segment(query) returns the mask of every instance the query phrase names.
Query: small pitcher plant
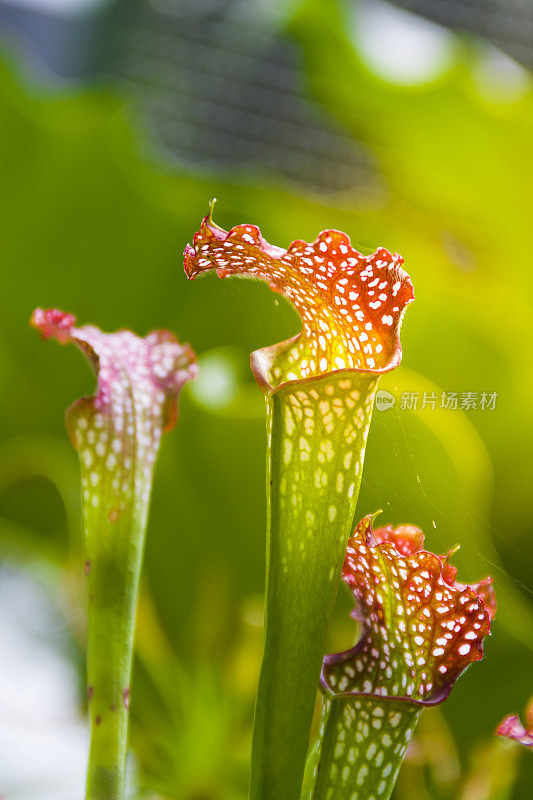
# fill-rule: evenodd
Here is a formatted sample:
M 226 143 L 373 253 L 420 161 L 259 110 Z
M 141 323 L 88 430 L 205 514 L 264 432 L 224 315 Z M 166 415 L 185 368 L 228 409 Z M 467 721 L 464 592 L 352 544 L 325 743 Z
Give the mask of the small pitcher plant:
M 177 417 L 177 399 L 182 386 L 197 374 L 194 353 L 187 345 L 183 346 L 168 331 L 154 331 L 143 339 L 126 330 L 107 335 L 91 325 L 76 327 L 74 316 L 55 310 L 35 309 L 31 323 L 46 338 L 55 338 L 62 344 L 74 342 L 88 358 L 99 378 L 96 396 L 79 399 L 67 412 L 67 427 L 74 446 L 79 452 L 82 472 L 83 519 L 88 606 L 87 678 L 91 735 L 86 800 L 120 800 L 124 798 L 129 703 L 136 609 L 154 467 L 162 433 L 173 427 Z
M 399 334 L 404 308 L 415 296 L 401 257 L 382 248 L 367 257 L 355 250 L 346 234 L 333 230 L 323 231 L 311 244 L 297 239 L 286 250 L 266 243 L 256 225 L 238 225 L 226 233 L 208 215 L 183 255 L 185 270 L 190 279 L 214 269 L 220 278 L 235 275 L 262 279 L 291 302 L 302 318 L 302 331 L 293 338 L 251 354 L 252 371 L 267 401 L 268 455 L 268 576 L 266 600 L 264 652 L 255 713 L 252 761 L 251 800 L 295 800 L 299 799 L 320 668 L 346 547 L 355 512 L 374 397 L 380 375 L 398 366 L 401 356 Z
M 490 577 L 471 587 L 456 583 L 456 569 L 450 565 L 448 557 L 439 557 L 422 549 L 424 538 L 422 532 L 413 526 L 387 527 L 372 531 L 372 516 L 367 516 L 358 525 L 349 542 L 343 569 L 343 578 L 353 595 L 356 604 L 353 615 L 361 627 L 361 634 L 356 646 L 346 652 L 325 657 L 321 680 L 324 701 L 319 736 L 310 756 L 303 800 L 389 800 L 402 760 L 423 708 L 440 703 L 448 696 L 456 680 L 471 662 L 482 658 L 482 643 L 495 612 L 495 599 Z

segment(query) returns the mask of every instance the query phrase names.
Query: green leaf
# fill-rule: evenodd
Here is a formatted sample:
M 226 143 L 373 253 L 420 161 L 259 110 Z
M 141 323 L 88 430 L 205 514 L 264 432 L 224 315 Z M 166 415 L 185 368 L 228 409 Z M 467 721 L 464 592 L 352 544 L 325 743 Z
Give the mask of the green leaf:
M 80 399 L 67 412 L 67 425 L 73 444 L 79 452 L 82 467 L 83 519 L 88 600 L 88 631 L 87 670 L 91 739 L 86 800 L 123 800 L 130 685 L 136 609 L 153 472 L 162 432 L 173 426 L 177 413 L 177 398 L 182 385 L 196 374 L 194 355 L 188 346 L 181 346 L 171 333 L 156 330 L 142 340 L 128 330 L 106 335 L 93 326 L 74 327 L 74 316 L 59 311 L 36 309 L 31 322 L 45 338 L 54 337 L 61 343 L 75 342 L 88 357 L 98 376 L 98 390 L 95 396 Z
M 354 250 L 347 235 L 338 231 L 324 231 L 310 244 L 297 239 L 285 250 L 268 244 L 254 225 L 238 225 L 228 233 L 214 224 L 209 215 L 184 253 L 186 274 L 191 278 L 215 268 L 219 277 L 238 275 L 260 278 L 292 302 L 302 319 L 302 332 L 287 341 L 252 353 L 252 370 L 267 399 L 268 427 L 268 567 L 265 645 L 256 707 L 252 759 L 251 797 L 255 800 L 299 799 L 320 668 L 347 540 L 353 519 L 360 485 L 366 441 L 379 375 L 394 368 L 401 359 L 399 332 L 404 308 L 413 298 L 413 290 L 400 257 L 381 248 L 367 257 Z

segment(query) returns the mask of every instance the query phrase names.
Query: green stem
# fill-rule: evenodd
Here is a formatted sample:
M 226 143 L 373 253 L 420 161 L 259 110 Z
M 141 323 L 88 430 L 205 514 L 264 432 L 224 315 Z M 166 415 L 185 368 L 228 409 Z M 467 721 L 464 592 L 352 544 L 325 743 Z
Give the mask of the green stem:
M 88 593 L 88 623 L 87 674 L 91 738 L 85 800 L 123 800 L 125 793 L 125 783 L 130 687 L 137 602 L 142 564 L 148 504 L 138 500 L 146 496 L 143 490 L 150 487 L 151 480 L 138 467 L 135 479 L 135 488 L 131 508 L 127 508 L 119 516 L 111 493 L 101 492 L 112 502 L 105 502 L 100 513 L 90 514 L 85 522 L 86 566 Z
M 348 537 L 351 530 L 360 484 L 364 454 L 377 378 L 373 373 L 343 373 L 284 386 L 267 399 L 269 425 L 268 500 L 268 566 L 264 652 L 258 691 L 253 738 L 251 800 L 299 800 L 315 700 L 329 624 L 334 605 Z

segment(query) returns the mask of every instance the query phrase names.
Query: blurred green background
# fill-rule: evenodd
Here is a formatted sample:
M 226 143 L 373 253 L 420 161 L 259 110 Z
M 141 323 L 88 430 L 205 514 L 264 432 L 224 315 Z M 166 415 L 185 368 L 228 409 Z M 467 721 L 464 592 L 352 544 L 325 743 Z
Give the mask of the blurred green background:
M 493 574 L 500 607 L 483 662 L 468 670 L 442 708 L 426 712 L 396 788 L 396 800 L 530 800 L 533 777 L 532 755 L 492 736 L 503 715 L 522 709 L 533 688 L 532 484 L 533 383 L 530 345 L 532 272 L 530 259 L 532 88 L 529 72 L 479 38 L 446 32 L 439 45 L 440 61 L 414 75 L 404 71 L 418 43 L 385 30 L 387 5 L 365 4 L 308 0 L 277 4 L 276 15 L 260 3 L 241 4 L 227 26 L 227 43 L 244 15 L 293 52 L 302 97 L 313 113 L 292 125 L 288 161 L 279 169 L 266 159 L 250 159 L 237 127 L 228 146 L 233 160 L 172 155 L 151 130 L 136 87 L 117 71 L 57 82 L 19 47 L 12 32 L 4 36 L 0 65 L 0 256 L 3 300 L 0 321 L 0 600 L 0 662 L 4 662 L 0 709 L 0 793 L 5 800 L 61 798 L 69 781 L 83 781 L 83 730 L 77 754 L 70 757 L 45 711 L 27 709 L 33 669 L 47 695 L 46 660 L 38 655 L 45 639 L 74 679 L 73 716 L 84 713 L 83 641 L 84 625 L 78 463 L 64 429 L 64 409 L 78 397 L 93 391 L 94 378 L 76 349 L 41 343 L 27 324 L 34 306 L 57 306 L 109 331 L 125 326 L 141 333 L 167 326 L 197 351 L 202 377 L 182 392 L 178 425 L 163 441 L 155 482 L 148 536 L 132 706 L 132 796 L 173 800 L 245 800 L 253 702 L 261 651 L 265 534 L 264 468 L 265 442 L 264 400 L 247 367 L 250 350 L 293 336 L 300 323 L 289 306 L 262 284 L 209 278 L 188 284 L 180 257 L 215 195 L 217 224 L 256 223 L 271 243 L 286 247 L 294 237 L 310 240 L 325 227 L 344 229 L 364 253 L 380 245 L 402 253 L 417 294 L 403 324 L 403 365 L 380 384 L 398 398 L 394 409 L 374 412 L 357 515 L 383 508 L 383 523 L 411 522 L 425 529 L 428 548 L 440 553 L 460 543 L 456 561 L 464 582 Z M 439 409 L 441 392 L 498 393 L 494 409 Z M 349 601 L 342 591 L 331 635 L 330 649 L 350 646 Z M 269 123 L 287 110 L 256 95 L 256 111 L 269 149 Z M 183 83 L 170 102 L 195 110 L 183 67 Z M 54 766 L 49 795 L 42 788 L 43 760 Z M 400 408 L 404 392 L 419 392 L 418 409 Z M 437 407 L 421 409 L 423 392 L 438 394 Z M 316 150 L 310 130 L 332 137 Z M 24 647 L 18 648 L 18 625 L 30 626 Z M 38 606 L 52 608 L 40 625 Z M 34 727 L 41 731 L 40 745 L 32 744 Z M 219 140 L 218 121 L 207 133 Z M 16 707 L 28 714 L 22 726 Z

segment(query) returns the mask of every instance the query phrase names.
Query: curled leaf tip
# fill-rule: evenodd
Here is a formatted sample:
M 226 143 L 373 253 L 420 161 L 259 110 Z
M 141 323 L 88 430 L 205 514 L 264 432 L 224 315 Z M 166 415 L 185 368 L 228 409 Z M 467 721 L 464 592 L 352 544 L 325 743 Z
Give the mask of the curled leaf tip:
M 494 618 L 497 606 L 492 577 L 488 576 L 475 584 L 469 586 L 482 601 L 490 620 Z M 455 547 L 444 556 L 440 557 L 443 565 L 442 578 L 448 585 L 457 589 L 462 590 L 469 587 L 466 585 L 457 581 L 457 568 L 449 561 L 459 547 Z
M 400 554 L 404 556 L 420 551 L 423 547 L 424 535 L 422 531 L 413 525 L 402 525 L 394 527 L 391 525 L 375 529 L 371 535 L 367 530 L 367 539 L 372 535 L 376 543 L 392 542 Z
M 352 650 L 325 658 L 322 678 L 323 686 L 333 694 L 379 695 L 411 701 L 420 705 L 435 704 L 446 698 L 456 680 L 471 662 L 483 658 L 483 638 L 490 632 L 490 622 L 495 610 L 494 596 L 490 579 L 473 586 L 456 583 L 456 570 L 447 560 L 422 549 L 423 533 L 413 526 L 387 527 L 372 530 L 372 519 L 370 515 L 360 522 L 349 542 L 343 569 L 343 578 L 353 594 L 356 605 L 355 617 L 362 622 L 362 636 Z
M 401 359 L 399 333 L 404 309 L 414 298 L 413 288 L 409 277 L 402 267 L 402 257 L 381 247 L 368 257 L 355 250 L 346 234 L 335 230 L 325 230 L 311 243 L 295 239 L 286 250 L 269 244 L 255 225 L 238 225 L 227 232 L 215 224 L 210 215 L 205 217 L 192 245 L 187 245 L 184 254 L 184 269 L 189 278 L 214 269 L 219 277 L 238 275 L 258 278 L 292 302 L 302 319 L 302 332 L 289 340 L 256 352 L 252 357 L 252 367 L 260 385 L 268 391 L 290 381 L 303 380 L 345 370 L 353 370 L 383 373 L 397 366 Z
M 496 731 L 497 735 L 511 739 L 533 749 L 533 696 L 529 702 L 524 715 L 525 725 L 524 725 L 517 714 L 510 714 L 505 717 L 499 725 Z
M 181 345 L 173 334 L 163 330 L 153 331 L 143 338 L 125 330 L 107 334 L 90 325 L 75 327 L 75 316 L 53 309 L 45 310 L 38 308 L 32 313 L 31 324 L 46 338 L 54 337 L 62 343 L 75 342 L 89 359 L 98 376 L 97 394 L 92 398 L 85 398 L 74 405 L 68 415 L 69 427 L 75 446 L 80 447 L 83 432 L 87 433 L 87 411 L 96 416 L 93 421 L 96 428 L 110 428 L 118 435 L 133 439 L 134 431 L 141 442 L 151 435 L 158 440 L 160 430 L 168 430 L 173 426 L 177 415 L 177 397 L 184 383 L 195 377 L 197 369 L 194 353 L 188 345 Z
M 71 331 L 75 324 L 76 319 L 72 314 L 61 311 L 57 309 L 47 309 L 37 308 L 34 311 L 30 320 L 30 325 L 39 331 L 44 339 L 55 338 L 61 343 L 66 343 L 70 341 Z

